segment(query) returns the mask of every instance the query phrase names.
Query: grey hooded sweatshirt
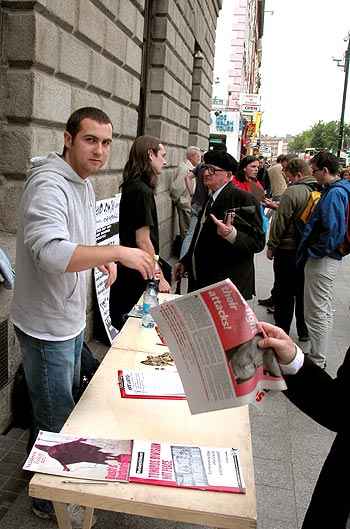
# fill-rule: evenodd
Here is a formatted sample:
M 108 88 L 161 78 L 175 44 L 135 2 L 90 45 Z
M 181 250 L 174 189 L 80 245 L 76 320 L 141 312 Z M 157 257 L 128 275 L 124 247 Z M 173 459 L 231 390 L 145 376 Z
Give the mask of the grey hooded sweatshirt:
M 11 310 L 11 319 L 22 331 L 34 337 L 61 340 L 78 335 L 85 327 L 86 318 L 87 272 L 71 273 L 65 271 L 74 251 L 78 245 L 95 245 L 95 196 L 91 183 L 88 179 L 83 180 L 57 153 L 51 153 L 46 157 L 39 157 L 32 159 L 32 167 L 26 180 L 19 212 L 16 258 L 16 276 L 14 294 Z

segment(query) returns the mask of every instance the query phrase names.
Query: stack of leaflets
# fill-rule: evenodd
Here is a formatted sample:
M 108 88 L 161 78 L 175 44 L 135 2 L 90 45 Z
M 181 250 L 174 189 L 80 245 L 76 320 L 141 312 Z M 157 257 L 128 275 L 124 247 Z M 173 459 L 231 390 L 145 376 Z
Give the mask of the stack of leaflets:
M 201 447 L 188 445 L 172 444 L 154 441 L 97 439 L 40 431 L 32 450 L 23 468 L 29 471 L 62 476 L 66 478 L 80 478 L 90 480 L 112 482 L 116 481 L 176 487 L 232 493 L 245 493 L 245 488 L 238 450 L 231 448 Z
M 158 370 L 154 369 L 140 371 L 125 369 L 118 371 L 118 378 L 121 396 L 123 398 L 160 399 L 181 400 L 186 398 L 180 377 L 175 369 L 168 370 L 162 369 Z

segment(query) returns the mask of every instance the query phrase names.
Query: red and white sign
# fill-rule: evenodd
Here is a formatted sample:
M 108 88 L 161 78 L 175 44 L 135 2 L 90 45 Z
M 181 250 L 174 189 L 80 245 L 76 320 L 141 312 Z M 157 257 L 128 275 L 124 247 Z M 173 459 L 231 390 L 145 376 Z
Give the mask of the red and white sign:
M 261 110 L 261 95 L 259 94 L 246 94 L 244 93 L 240 95 L 240 108 L 242 113 L 247 113 L 252 114 Z

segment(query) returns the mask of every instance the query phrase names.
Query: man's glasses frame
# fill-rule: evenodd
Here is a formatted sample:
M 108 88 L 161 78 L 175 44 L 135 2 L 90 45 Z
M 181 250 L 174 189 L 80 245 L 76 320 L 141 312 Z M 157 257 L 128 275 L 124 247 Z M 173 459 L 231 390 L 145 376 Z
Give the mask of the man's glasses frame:
M 216 168 L 210 165 L 203 165 L 202 168 L 203 173 L 206 169 L 211 177 L 212 176 L 215 175 L 216 172 L 225 172 L 225 170 L 220 168 Z

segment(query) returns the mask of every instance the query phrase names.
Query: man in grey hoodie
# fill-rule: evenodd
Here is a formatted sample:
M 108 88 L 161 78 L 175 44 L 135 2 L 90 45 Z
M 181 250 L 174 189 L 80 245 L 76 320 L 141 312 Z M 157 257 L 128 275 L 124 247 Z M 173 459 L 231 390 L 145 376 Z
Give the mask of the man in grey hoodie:
M 16 278 L 11 314 L 22 352 L 24 369 L 33 409 L 34 421 L 31 442 L 39 429 L 59 432 L 74 407 L 74 391 L 80 384 L 80 361 L 86 317 L 87 271 L 96 266 L 106 273 L 106 283 L 109 287 L 116 279 L 116 263 L 138 270 L 145 279 L 153 277 L 153 258 L 142 250 L 120 246 L 95 246 L 95 195 L 89 177 L 102 168 L 107 161 L 112 141 L 112 124 L 108 116 L 100 110 L 92 107 L 84 107 L 74 112 L 69 119 L 64 134 L 64 150 L 62 156 L 52 152 L 46 157 L 33 159 L 31 169 L 25 183 L 20 209 L 17 237 Z

